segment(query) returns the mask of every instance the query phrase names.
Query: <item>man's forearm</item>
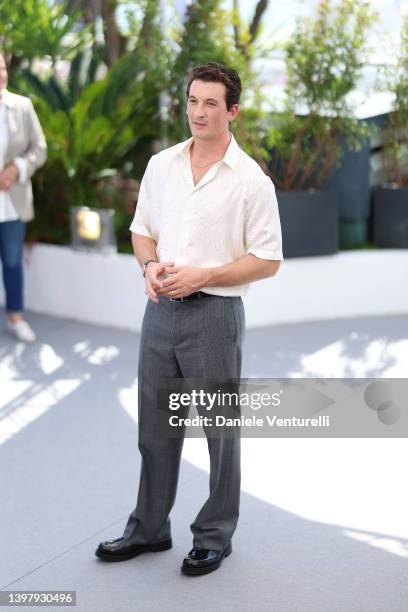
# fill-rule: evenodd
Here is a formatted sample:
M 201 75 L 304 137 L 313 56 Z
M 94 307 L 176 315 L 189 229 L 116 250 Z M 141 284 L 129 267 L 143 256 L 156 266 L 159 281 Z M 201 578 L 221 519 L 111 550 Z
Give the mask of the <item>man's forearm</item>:
M 134 253 L 140 265 L 143 266 L 143 262 L 150 259 L 157 260 L 157 256 L 156 249 L 157 246 L 155 241 L 151 238 L 144 236 L 138 234 L 132 233 L 132 244 Z
M 275 275 L 279 268 L 280 264 L 280 260 L 268 260 L 259 258 L 251 254 L 247 254 L 235 262 L 221 266 L 212 268 L 207 268 L 209 275 L 209 280 L 206 286 L 230 286 L 242 284 L 269 277 Z

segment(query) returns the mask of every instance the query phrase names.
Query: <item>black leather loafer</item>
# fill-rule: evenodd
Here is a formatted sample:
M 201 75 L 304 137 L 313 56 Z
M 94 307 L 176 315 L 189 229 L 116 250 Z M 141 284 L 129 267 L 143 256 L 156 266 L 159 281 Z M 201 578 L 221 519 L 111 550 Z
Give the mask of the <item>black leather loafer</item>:
M 149 544 L 129 544 L 122 537 L 117 539 L 101 542 L 95 552 L 96 556 L 105 561 L 115 562 L 118 561 L 124 561 L 130 559 L 146 552 L 155 552 L 164 551 L 172 548 L 172 542 L 171 538 L 160 542 Z
M 183 562 L 182 568 L 181 569 L 183 574 L 190 575 L 202 575 L 216 570 L 221 564 L 223 559 L 231 554 L 232 550 L 231 542 L 223 551 L 210 550 L 208 549 L 193 548 Z

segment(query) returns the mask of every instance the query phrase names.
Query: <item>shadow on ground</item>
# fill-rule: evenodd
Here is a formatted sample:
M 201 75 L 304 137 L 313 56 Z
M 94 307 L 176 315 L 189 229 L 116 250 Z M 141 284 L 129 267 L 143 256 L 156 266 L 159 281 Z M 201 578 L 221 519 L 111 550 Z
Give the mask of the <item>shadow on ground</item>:
M 100 540 L 119 537 L 136 500 L 140 464 L 137 449 L 137 429 L 125 406 L 132 404 L 137 372 L 138 335 L 34 314 L 29 317 L 40 338 L 34 346 L 20 345 L 4 334 L 0 335 L 0 431 L 3 441 L 0 448 L 2 502 L 0 508 L 1 546 L 0 588 L 8 590 L 77 590 L 77 610 L 101 612 L 139 610 L 233 610 L 375 612 L 406 611 L 408 541 L 393 537 L 398 554 L 376 547 L 375 540 L 383 534 L 353 533 L 353 529 L 309 520 L 243 492 L 240 521 L 233 542 L 233 553 L 216 573 L 194 579 L 180 575 L 181 560 L 191 547 L 190 524 L 207 496 L 208 472 L 183 460 L 176 503 L 172 513 L 173 549 L 162 553 L 151 553 L 125 563 L 105 564 L 93 556 Z M 382 346 L 401 340 L 401 328 L 408 318 L 392 317 L 280 327 L 247 331 L 243 376 L 287 377 L 305 367 L 305 358 L 330 345 L 342 342 L 341 358 L 364 364 L 369 344 L 382 341 Z M 381 376 L 385 369 L 396 365 L 397 357 L 382 351 L 382 362 L 370 366 L 368 376 Z

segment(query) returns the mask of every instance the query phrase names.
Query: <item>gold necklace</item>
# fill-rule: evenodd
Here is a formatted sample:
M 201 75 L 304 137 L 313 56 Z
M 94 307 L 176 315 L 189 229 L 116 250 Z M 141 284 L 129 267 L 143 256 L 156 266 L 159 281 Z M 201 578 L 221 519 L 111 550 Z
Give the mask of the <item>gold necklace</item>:
M 198 165 L 191 162 L 194 167 L 200 168 L 204 168 L 212 164 L 217 163 L 217 162 L 222 160 L 223 158 L 216 160 L 205 165 Z

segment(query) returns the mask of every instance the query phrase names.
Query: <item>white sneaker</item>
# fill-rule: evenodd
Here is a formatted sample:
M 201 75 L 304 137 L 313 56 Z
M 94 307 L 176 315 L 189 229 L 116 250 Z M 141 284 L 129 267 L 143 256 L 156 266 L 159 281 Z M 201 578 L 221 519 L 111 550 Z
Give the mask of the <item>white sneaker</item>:
M 36 336 L 34 332 L 28 323 L 25 320 L 21 319 L 15 322 L 8 321 L 7 326 L 8 330 L 20 341 L 29 343 L 36 341 Z

